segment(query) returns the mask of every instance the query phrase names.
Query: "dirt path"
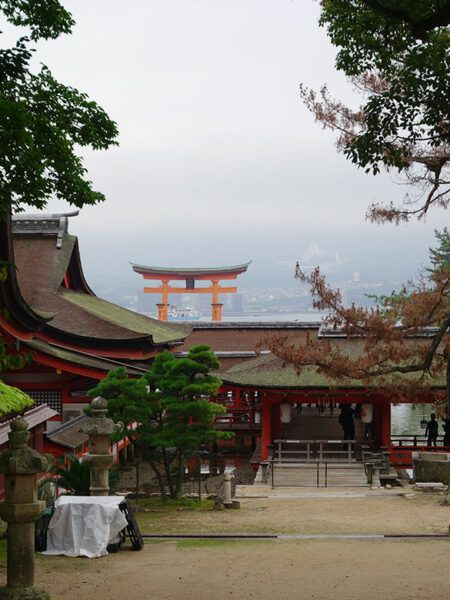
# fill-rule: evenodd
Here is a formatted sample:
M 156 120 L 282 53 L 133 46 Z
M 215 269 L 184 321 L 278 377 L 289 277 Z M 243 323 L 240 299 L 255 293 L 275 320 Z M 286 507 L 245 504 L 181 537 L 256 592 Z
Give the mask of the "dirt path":
M 404 600 L 422 597 L 440 600 L 448 597 L 447 569 L 450 543 L 448 539 L 351 539 L 244 541 L 147 541 L 142 552 L 134 552 L 125 548 L 118 553 L 99 559 L 38 556 L 35 581 L 50 590 L 53 600 L 78 600 L 84 597 L 90 600 L 121 600 L 125 598 L 161 600 L 222 600 L 226 598 L 272 600 L 309 599 L 383 600 Z M 241 500 L 242 508 L 238 511 L 208 512 L 182 511 L 137 513 L 142 533 L 355 533 L 443 533 L 448 531 L 450 508 L 440 505 L 441 496 L 437 494 L 420 494 L 403 497 L 385 494 L 380 496 L 332 498 L 333 490 L 319 495 L 313 490 L 304 498 L 282 497 L 290 490 L 283 490 L 277 498 L 247 498 Z M 241 488 L 238 493 L 273 493 L 259 488 Z M 5 582 L 5 567 L 0 572 L 0 584 Z
M 447 577 L 449 541 L 354 540 L 334 541 L 316 541 L 226 542 L 201 543 L 185 542 L 148 543 L 142 552 L 124 551 L 98 560 L 53 558 L 38 561 L 38 579 L 51 593 L 52 599 L 77 600 L 84 597 L 94 600 L 120 600 L 124 598 L 166 600 L 222 600 L 226 598 L 270 600 L 276 599 L 283 600 L 314 598 L 318 600 L 342 599 L 351 600 L 379 600 L 387 596 L 390 600 L 416 599 L 420 597 L 442 600 L 449 598 Z
M 394 492 L 360 490 L 359 494 L 368 494 L 363 497 L 358 497 L 354 490 L 338 490 L 340 494 L 351 494 L 342 498 L 331 497 L 337 493 L 336 489 L 318 493 L 317 490 L 302 490 L 298 488 L 278 491 L 279 498 L 255 498 L 241 499 L 241 511 L 201 512 L 183 510 L 167 513 L 156 512 L 138 513 L 139 523 L 143 533 L 189 533 L 193 531 L 200 533 L 313 533 L 355 534 L 422 533 L 447 533 L 450 522 L 450 508 L 441 506 L 439 495 L 427 493 L 408 494 L 401 496 Z M 249 487 L 238 489 L 238 495 L 253 494 L 270 495 L 274 493 L 270 488 Z M 300 492 L 306 496 L 302 498 L 287 497 L 283 496 Z

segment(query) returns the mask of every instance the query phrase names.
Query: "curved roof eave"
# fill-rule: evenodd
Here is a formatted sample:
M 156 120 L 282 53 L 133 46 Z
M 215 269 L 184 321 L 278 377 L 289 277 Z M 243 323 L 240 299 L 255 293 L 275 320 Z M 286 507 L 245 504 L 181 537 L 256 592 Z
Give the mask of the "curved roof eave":
M 181 268 L 161 267 L 142 265 L 130 262 L 134 271 L 140 274 L 170 275 L 187 276 L 212 275 L 216 275 L 234 273 L 241 273 L 245 272 L 252 261 L 241 264 L 232 266 L 204 268 L 202 267 Z
M 96 295 L 89 286 L 84 275 L 81 262 L 81 257 L 79 247 L 78 238 L 76 238 L 68 266 L 68 270 L 75 269 L 76 273 L 79 278 L 79 283 L 81 287 L 88 295 L 96 296 Z
M 24 343 L 24 346 L 32 352 L 34 360 L 43 364 L 60 368 L 72 373 L 90 376 L 97 378 L 98 376 L 102 377 L 109 371 L 124 366 L 129 374 L 136 375 L 141 375 L 148 370 L 139 365 L 133 365 L 119 359 L 104 357 L 99 357 L 88 353 L 70 349 L 43 341 L 35 339 L 29 342 Z
M 40 314 L 31 308 L 23 297 L 18 284 L 16 270 L 14 266 L 14 255 L 11 228 L 11 216 L 8 214 L 5 219 L 0 220 L 0 258 L 4 260 L 8 265 L 6 279 L 0 283 L 0 302 L 1 306 L 9 311 L 9 318 L 13 320 L 22 327 L 30 331 L 40 330 L 53 317 L 50 315 Z
M 157 348 L 159 349 L 170 348 L 183 345 L 184 338 L 157 342 L 154 342 L 152 335 L 147 335 L 131 338 L 122 339 L 112 338 L 95 338 L 91 336 L 82 336 L 47 325 L 42 333 L 46 333 L 49 337 L 69 344 L 75 347 L 82 347 L 96 349 L 105 348 L 129 350 L 139 350 L 145 353 Z M 38 338 L 42 336 L 37 335 Z

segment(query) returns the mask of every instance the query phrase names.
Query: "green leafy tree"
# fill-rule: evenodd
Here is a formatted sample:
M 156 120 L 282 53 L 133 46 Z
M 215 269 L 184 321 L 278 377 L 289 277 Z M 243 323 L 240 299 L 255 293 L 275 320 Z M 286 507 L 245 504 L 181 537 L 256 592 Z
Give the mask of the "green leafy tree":
M 104 149 L 116 143 L 117 127 L 101 107 L 89 99 L 87 95 L 57 81 L 44 64 L 37 74 L 32 72 L 30 65 L 33 50 L 29 48 L 30 40 L 56 38 L 62 34 L 70 33 L 74 24 L 72 17 L 57 0 L 25 0 L 19 1 L 5 0 L 0 2 L 0 10 L 10 24 L 29 28 L 30 36 L 20 38 L 14 47 L 0 50 L 0 213 L 7 214 L 11 209 L 20 210 L 23 204 L 44 208 L 49 198 L 54 197 L 65 200 L 78 207 L 104 200 L 104 195 L 93 189 L 92 184 L 87 178 L 81 157 L 76 154 L 76 147 L 91 147 L 95 149 Z
M 376 174 L 383 168 L 402 174 L 411 186 L 402 204 L 376 203 L 368 208 L 368 217 L 375 222 L 408 220 L 412 216 L 423 217 L 432 205 L 447 207 L 449 202 L 450 120 L 448 101 L 450 94 L 450 37 L 448 27 L 450 20 L 449 2 L 436 0 L 374 0 L 367 2 L 360 0 L 322 0 L 320 24 L 325 27 L 332 42 L 337 48 L 336 68 L 344 72 L 364 98 L 364 103 L 358 109 L 352 109 L 331 97 L 325 85 L 319 95 L 302 84 L 300 93 L 306 105 L 324 126 L 338 132 L 338 148 L 359 167 Z
M 442 231 L 434 230 L 435 236 L 439 244 L 435 249 L 431 248 L 429 250 L 430 260 L 432 264 L 432 268 L 428 270 L 431 272 L 444 269 L 445 268 L 450 269 L 450 233 L 445 226 Z

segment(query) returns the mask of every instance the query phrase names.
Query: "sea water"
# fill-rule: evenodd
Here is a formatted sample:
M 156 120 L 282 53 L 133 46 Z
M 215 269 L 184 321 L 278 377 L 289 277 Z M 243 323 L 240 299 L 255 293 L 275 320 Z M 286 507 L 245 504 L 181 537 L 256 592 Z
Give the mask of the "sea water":
M 432 409 L 432 405 L 428 404 L 424 405 L 420 404 L 415 405 L 411 404 L 400 404 L 391 407 L 391 432 L 392 436 L 412 435 L 424 435 L 424 430 L 420 426 L 420 421 L 424 419 L 429 422 Z M 442 424 L 439 419 L 439 435 L 443 434 Z

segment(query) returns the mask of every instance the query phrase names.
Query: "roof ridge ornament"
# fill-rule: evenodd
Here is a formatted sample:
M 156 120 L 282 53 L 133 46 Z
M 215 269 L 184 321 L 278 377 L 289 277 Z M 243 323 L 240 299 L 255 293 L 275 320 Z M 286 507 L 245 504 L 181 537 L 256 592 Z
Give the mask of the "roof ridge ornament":
M 76 210 L 68 213 L 34 214 L 19 213 L 12 216 L 12 230 L 13 234 L 33 234 L 56 235 L 57 239 L 56 246 L 59 250 L 62 246 L 63 235 L 68 233 L 68 217 L 78 216 L 80 210 Z

